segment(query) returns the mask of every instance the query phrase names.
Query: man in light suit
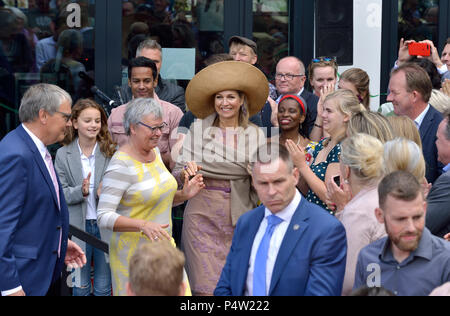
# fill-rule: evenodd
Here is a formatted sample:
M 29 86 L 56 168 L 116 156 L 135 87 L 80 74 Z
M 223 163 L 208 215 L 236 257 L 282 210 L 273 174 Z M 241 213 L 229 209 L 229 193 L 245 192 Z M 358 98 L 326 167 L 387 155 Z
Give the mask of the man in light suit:
M 439 237 L 443 237 L 450 232 L 450 109 L 444 115 L 445 119 L 441 123 L 438 130 L 436 144 L 438 151 L 438 159 L 445 165 L 444 170 L 445 173 L 438 178 L 432 187 L 428 195 L 427 200 L 428 205 L 427 209 L 426 224 L 427 228 L 435 235 Z
M 294 166 L 287 149 L 281 146 L 277 156 L 278 145 L 269 148 L 265 145 L 259 149 L 252 171 L 253 177 L 253 184 L 263 205 L 243 215 L 237 223 L 231 248 L 214 294 L 220 296 L 340 296 L 342 289 L 346 261 L 347 243 L 345 230 L 338 220 L 319 207 L 305 200 L 296 188 L 299 178 L 299 172 Z M 267 233 L 271 228 L 271 218 L 275 214 L 279 224 L 274 228 L 271 237 Z M 264 261 L 260 255 L 265 244 L 268 249 Z M 269 153 L 270 162 L 266 158 L 265 153 Z
M 4 138 L 0 144 L 0 288 L 2 296 L 12 295 L 21 296 L 27 295 L 38 296 L 46 295 L 53 286 L 60 278 L 63 265 L 82 266 L 86 261 L 84 254 L 78 246 L 68 240 L 68 228 L 69 220 L 67 207 L 62 188 L 55 173 L 51 159 L 46 147 L 47 146 L 63 140 L 66 127 L 70 125 L 71 109 L 71 97 L 63 90 L 53 85 L 39 84 L 28 89 L 22 100 L 19 113 L 22 124 Z
M 443 165 L 439 163 L 438 159 L 436 144 L 436 135 L 438 127 L 442 120 L 442 115 L 428 103 L 430 99 L 432 91 L 432 85 L 431 80 L 425 70 L 416 64 L 406 63 L 397 68 L 392 71 L 389 87 L 390 92 L 387 98 L 387 102 L 392 102 L 394 107 L 394 111 L 396 115 L 405 115 L 414 121 L 420 133 L 423 147 L 423 152 L 426 163 L 426 177 L 429 183 L 434 183 L 442 172 Z

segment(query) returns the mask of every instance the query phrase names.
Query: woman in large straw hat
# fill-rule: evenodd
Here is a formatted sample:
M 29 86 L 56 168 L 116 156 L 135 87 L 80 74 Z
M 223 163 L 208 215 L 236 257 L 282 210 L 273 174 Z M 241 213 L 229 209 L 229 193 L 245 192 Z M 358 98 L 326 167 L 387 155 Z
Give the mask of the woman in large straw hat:
M 211 65 L 200 72 L 193 78 L 186 90 L 186 99 L 188 107 L 199 120 L 193 124 L 184 142 L 182 151 L 173 173 L 182 184 L 185 176 L 194 176 L 197 172 L 202 173 L 206 187 L 199 195 L 189 201 L 185 210 L 181 244 L 186 256 L 186 266 L 193 295 L 212 295 L 219 278 L 231 245 L 235 225 L 242 214 L 256 207 L 257 196 L 252 187 L 248 166 L 253 155 L 257 148 L 266 141 L 265 135 L 259 128 L 248 121 L 249 117 L 259 112 L 267 100 L 269 91 L 267 79 L 262 72 L 252 65 L 235 61 L 227 61 Z

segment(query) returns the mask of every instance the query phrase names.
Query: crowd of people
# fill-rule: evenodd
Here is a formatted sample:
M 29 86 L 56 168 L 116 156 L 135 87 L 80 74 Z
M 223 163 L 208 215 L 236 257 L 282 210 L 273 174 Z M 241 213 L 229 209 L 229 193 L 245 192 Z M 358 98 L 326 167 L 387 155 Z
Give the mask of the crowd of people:
M 450 101 L 445 101 L 438 106 L 432 96 L 434 89 L 445 96 L 447 83 L 433 82 L 431 74 L 449 71 L 434 47 L 432 56 L 420 63 L 411 60 L 406 48 L 412 41 L 401 41 L 399 57 L 390 77 L 388 103 L 377 113 L 371 111 L 369 77 L 363 69 L 351 68 L 339 76 L 335 58 L 322 57 L 313 59 L 308 67 L 297 57 L 289 56 L 278 61 L 273 85 L 257 67 L 257 44 L 248 38 L 234 36 L 229 40 L 230 54 L 213 55 L 187 86 L 182 107 L 165 98 L 178 94 L 179 86 L 165 86 L 164 97 L 157 91 L 162 47 L 153 39 L 143 39 L 128 67 L 128 87 L 122 87 L 130 96 L 126 103 L 112 110 L 110 117 L 94 100 L 81 98 L 76 101 L 62 88 L 46 83 L 33 86 L 25 93 L 20 106 L 20 125 L 0 142 L 0 286 L 1 296 L 55 294 L 65 263 L 74 279 L 73 296 L 96 295 L 294 296 L 313 295 L 322 296 L 359 295 L 370 292 L 367 288 L 383 288 L 380 292 L 404 296 L 446 292 L 450 279 L 450 242 L 450 202 Z M 108 255 L 76 238 L 68 239 L 69 224 L 109 244 Z M 176 207 L 184 208 L 183 227 L 174 227 L 172 213 Z M 62 144 L 54 162 L 45 147 L 55 143 Z M 305 87 L 308 78 L 312 92 Z

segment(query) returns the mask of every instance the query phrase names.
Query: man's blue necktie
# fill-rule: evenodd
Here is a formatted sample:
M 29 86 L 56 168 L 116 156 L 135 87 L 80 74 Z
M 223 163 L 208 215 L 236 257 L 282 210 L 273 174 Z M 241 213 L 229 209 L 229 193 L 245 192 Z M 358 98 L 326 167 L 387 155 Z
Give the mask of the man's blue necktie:
M 266 283 L 266 268 L 267 264 L 268 252 L 272 235 L 277 225 L 278 225 L 284 220 L 274 215 L 269 215 L 267 219 L 268 224 L 264 235 L 259 246 L 256 256 L 255 260 L 253 278 L 253 296 L 267 296 Z

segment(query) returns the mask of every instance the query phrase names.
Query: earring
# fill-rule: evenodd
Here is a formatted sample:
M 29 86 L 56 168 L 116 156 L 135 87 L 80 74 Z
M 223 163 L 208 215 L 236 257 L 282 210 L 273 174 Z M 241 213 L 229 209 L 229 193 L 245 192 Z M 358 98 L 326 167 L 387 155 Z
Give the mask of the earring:
M 241 110 L 244 115 L 247 115 L 247 109 L 245 105 L 244 104 L 241 106 Z

